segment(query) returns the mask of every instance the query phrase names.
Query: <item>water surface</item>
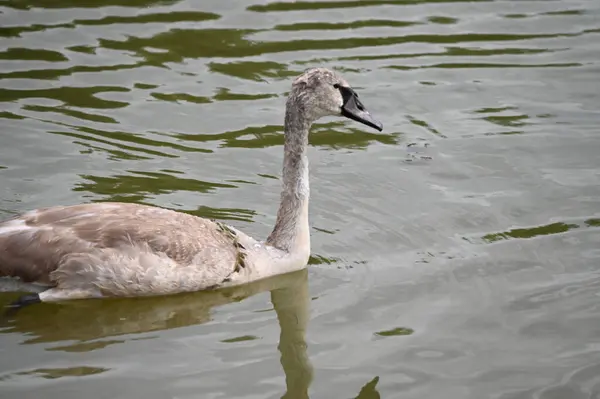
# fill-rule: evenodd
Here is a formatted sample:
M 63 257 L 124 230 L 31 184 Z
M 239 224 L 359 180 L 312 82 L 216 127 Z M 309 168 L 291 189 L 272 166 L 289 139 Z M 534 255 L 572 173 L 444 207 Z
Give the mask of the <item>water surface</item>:
M 385 124 L 381 134 L 347 120 L 328 119 L 316 124 L 310 139 L 312 256 L 309 270 L 226 291 L 141 299 L 92 301 L 32 306 L 4 323 L 0 337 L 0 390 L 6 398 L 279 398 L 427 398 L 600 398 L 600 134 L 600 4 L 593 0 L 513 1 L 325 1 L 321 2 L 213 1 L 53 1 L 13 0 L 0 5 L 0 219 L 36 207 L 97 201 L 122 201 L 152 204 L 225 221 L 257 237 L 266 237 L 274 221 L 280 186 L 283 108 L 291 79 L 309 66 L 336 68 L 355 86 L 366 106 Z M 7 303 L 19 294 L 0 293 L 0 303 Z

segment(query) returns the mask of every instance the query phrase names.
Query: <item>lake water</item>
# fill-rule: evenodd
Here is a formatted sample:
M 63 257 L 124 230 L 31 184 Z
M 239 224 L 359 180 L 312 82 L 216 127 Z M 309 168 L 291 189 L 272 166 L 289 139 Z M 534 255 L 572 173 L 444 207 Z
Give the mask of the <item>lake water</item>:
M 31 306 L 3 322 L 0 333 L 0 397 L 5 398 L 307 398 L 430 398 L 563 399 L 600 398 L 600 2 L 595 0 L 515 1 L 410 0 L 295 2 L 240 1 L 10 0 L 0 4 L 0 220 L 36 207 L 107 200 L 147 203 L 223 220 L 258 238 L 266 237 L 274 221 L 279 197 L 284 103 L 292 78 L 311 65 L 338 69 L 357 90 L 366 106 L 385 124 L 381 134 L 349 120 L 327 119 L 315 126 L 310 140 L 312 257 L 309 270 L 226 291 L 144 299 L 86 301 Z M 18 293 L 0 293 L 1 306 L 14 299 Z

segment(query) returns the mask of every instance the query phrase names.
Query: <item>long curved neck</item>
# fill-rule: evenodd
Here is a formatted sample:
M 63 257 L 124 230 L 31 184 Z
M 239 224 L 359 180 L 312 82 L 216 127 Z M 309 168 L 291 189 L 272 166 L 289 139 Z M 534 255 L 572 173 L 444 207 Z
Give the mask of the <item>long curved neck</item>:
M 308 143 L 308 134 L 312 121 L 307 117 L 304 107 L 291 97 L 287 103 L 284 129 L 285 135 L 283 170 L 283 185 L 280 204 L 274 228 L 267 240 L 268 244 L 294 255 L 304 255 L 308 258 L 310 251 L 310 237 L 308 216 L 309 188 L 309 181 L 308 160 L 306 154 Z

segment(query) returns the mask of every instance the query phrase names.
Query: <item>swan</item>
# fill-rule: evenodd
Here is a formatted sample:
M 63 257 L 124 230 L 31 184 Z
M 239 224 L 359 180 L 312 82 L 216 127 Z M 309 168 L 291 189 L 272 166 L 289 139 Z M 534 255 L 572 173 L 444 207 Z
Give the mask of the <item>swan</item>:
M 313 122 L 325 116 L 341 116 L 352 119 L 380 131 L 384 126 L 370 114 L 359 99 L 357 94 L 340 74 L 325 68 L 309 68 L 295 79 L 287 99 L 284 126 L 285 139 L 280 203 L 274 228 L 265 241 L 259 241 L 224 223 L 158 207 L 137 204 L 109 202 L 50 207 L 34 210 L 0 223 L 0 277 L 12 277 L 44 288 L 21 297 L 11 304 L 17 308 L 33 303 L 92 298 L 163 295 L 235 286 L 306 268 L 310 254 L 309 209 L 309 176 L 307 152 L 309 130 Z

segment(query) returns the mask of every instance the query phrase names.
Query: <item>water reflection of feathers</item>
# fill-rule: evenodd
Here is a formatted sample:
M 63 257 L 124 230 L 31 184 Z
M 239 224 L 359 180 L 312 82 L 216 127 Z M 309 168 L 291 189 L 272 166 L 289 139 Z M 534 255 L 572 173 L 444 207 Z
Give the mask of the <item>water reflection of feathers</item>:
M 263 280 L 242 286 L 214 291 L 209 291 L 158 297 L 114 299 L 79 301 L 57 304 L 43 304 L 43 306 L 24 309 L 12 318 L 3 320 L 4 333 L 19 332 L 33 337 L 27 343 L 51 342 L 70 340 L 86 341 L 129 334 L 138 334 L 202 324 L 211 320 L 211 310 L 215 307 L 239 301 L 262 292 L 273 291 L 285 291 L 285 295 L 272 295 L 275 309 L 284 316 L 280 320 L 295 319 L 306 319 L 297 315 L 307 313 L 308 300 L 306 274 L 306 270 Z

